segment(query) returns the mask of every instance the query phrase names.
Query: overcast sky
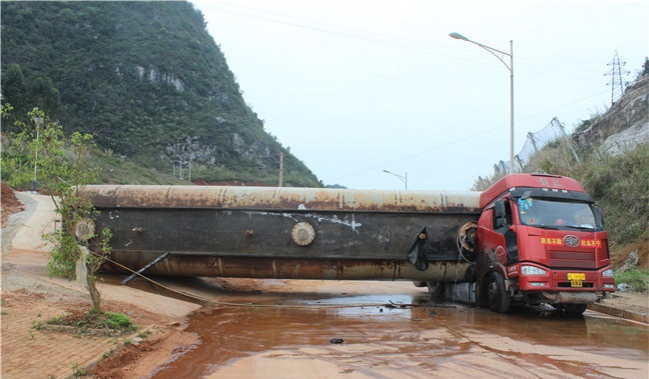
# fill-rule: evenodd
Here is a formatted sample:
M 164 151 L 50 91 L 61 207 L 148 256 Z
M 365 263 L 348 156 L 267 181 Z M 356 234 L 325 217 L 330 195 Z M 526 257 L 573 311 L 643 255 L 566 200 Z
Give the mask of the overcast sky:
M 509 70 L 495 57 L 476 45 L 448 37 L 454 31 L 485 45 L 508 53 L 513 39 L 514 71 L 515 153 L 523 147 L 527 133 L 540 130 L 556 116 L 570 131 L 591 115 L 603 113 L 611 105 L 611 77 L 605 75 L 616 51 L 630 73 L 624 80 L 635 79 L 649 53 L 649 1 L 608 0 L 520 1 L 497 2 L 477 1 L 243 0 L 218 1 L 190 0 L 205 15 L 208 30 L 221 49 L 242 90 L 245 100 L 265 123 L 265 130 L 278 138 L 326 184 L 338 184 L 357 189 L 404 189 L 403 179 L 382 170 L 408 178 L 409 190 L 468 190 L 478 176 L 492 175 L 495 162 L 509 160 Z

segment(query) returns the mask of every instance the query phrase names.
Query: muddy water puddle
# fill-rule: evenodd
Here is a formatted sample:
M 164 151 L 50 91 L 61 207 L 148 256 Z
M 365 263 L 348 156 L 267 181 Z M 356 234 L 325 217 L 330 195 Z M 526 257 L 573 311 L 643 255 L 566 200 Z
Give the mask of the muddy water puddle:
M 476 376 L 484 378 L 510 376 L 527 377 L 532 373 L 537 377 L 647 377 L 649 338 L 648 327 L 588 311 L 584 317 L 567 317 L 545 309 L 516 309 L 508 315 L 496 314 L 485 309 L 450 303 L 432 304 L 423 290 L 401 283 L 375 284 L 314 282 L 234 281 L 216 283 L 182 283 L 178 285 L 211 301 L 189 317 L 187 331 L 197 334 L 201 343 L 185 349 L 172 361 L 159 368 L 152 378 L 301 378 L 318 377 L 373 378 Z M 315 367 L 324 374 L 317 376 L 307 374 Z
M 411 311 L 405 308 L 375 305 L 377 299 L 372 296 L 361 296 L 327 301 L 327 305 L 323 305 L 322 301 L 334 299 L 310 299 L 300 307 L 286 298 L 282 300 L 285 304 L 278 306 L 267 307 L 268 304 L 257 303 L 242 307 L 228 306 L 206 307 L 191 316 L 186 331 L 195 333 L 200 336 L 201 344 L 175 361 L 170 363 L 156 374 L 153 378 L 198 378 L 213 372 L 220 366 L 240 358 L 261 352 L 291 350 L 307 347 L 315 347 L 325 349 L 338 345 L 350 346 L 355 344 L 379 343 L 393 338 L 385 335 L 387 329 L 401 323 L 408 324 L 413 322 Z M 362 306 L 349 306 L 350 303 L 369 304 Z

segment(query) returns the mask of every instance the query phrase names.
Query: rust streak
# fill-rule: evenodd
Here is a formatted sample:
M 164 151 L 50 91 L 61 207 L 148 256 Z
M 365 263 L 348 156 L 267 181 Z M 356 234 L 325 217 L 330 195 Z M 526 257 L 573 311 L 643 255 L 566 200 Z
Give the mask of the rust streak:
M 408 191 L 358 190 L 308 188 L 246 187 L 192 186 L 132 186 L 89 185 L 82 190 L 90 196 L 95 206 L 99 208 L 201 208 L 234 209 L 292 210 L 305 211 L 313 210 L 324 211 L 346 211 L 389 212 L 478 213 L 479 192 Z

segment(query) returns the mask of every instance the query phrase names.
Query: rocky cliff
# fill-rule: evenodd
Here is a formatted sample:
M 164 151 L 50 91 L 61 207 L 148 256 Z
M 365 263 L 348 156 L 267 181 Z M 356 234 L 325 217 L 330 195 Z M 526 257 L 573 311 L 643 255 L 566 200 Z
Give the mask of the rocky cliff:
M 588 127 L 573 134 L 573 142 L 582 149 L 587 149 L 603 145 L 607 152 L 616 155 L 626 150 L 632 149 L 639 144 L 649 142 L 649 72 L 645 71 L 634 84 L 627 88 L 622 97 L 606 112 Z

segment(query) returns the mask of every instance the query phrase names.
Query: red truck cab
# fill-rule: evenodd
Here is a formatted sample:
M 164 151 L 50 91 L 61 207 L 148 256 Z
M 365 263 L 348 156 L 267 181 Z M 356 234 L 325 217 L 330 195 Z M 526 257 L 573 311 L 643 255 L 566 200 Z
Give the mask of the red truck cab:
M 546 303 L 570 313 L 581 314 L 588 305 L 604 297 L 606 292 L 615 292 L 615 285 L 609 253 L 608 240 L 601 212 L 595 205 L 593 200 L 575 179 L 560 176 L 531 174 L 512 174 L 501 179 L 480 195 L 480 207 L 482 211 L 477 228 L 477 256 L 476 265 L 478 301 L 498 312 L 506 313 L 513 302 L 532 304 Z

